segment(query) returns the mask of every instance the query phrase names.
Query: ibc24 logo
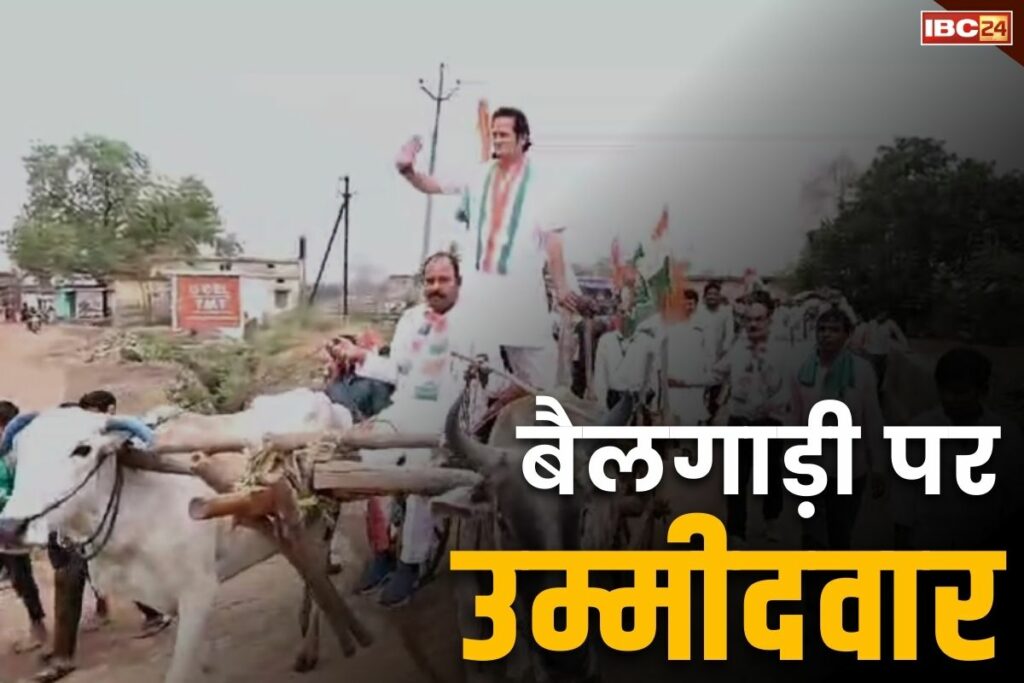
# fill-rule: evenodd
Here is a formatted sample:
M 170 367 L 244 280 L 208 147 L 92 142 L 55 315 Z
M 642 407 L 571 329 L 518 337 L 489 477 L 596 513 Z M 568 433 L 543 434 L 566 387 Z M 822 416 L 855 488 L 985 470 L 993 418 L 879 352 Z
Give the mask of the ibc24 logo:
M 921 45 L 976 45 L 1013 46 L 1013 11 L 921 11 Z

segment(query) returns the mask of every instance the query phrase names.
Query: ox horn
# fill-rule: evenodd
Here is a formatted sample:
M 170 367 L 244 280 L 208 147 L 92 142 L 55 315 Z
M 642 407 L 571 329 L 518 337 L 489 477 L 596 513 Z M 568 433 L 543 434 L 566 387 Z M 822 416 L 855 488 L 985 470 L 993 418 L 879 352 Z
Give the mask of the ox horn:
M 473 469 L 485 472 L 496 469 L 509 460 L 506 450 L 483 444 L 471 438 L 464 432 L 459 424 L 459 416 L 465 393 L 458 400 L 454 402 L 446 417 L 445 426 L 445 439 L 452 452 L 458 456 L 465 458 Z
M 106 433 L 115 432 L 120 432 L 127 433 L 130 437 L 138 439 L 147 445 L 153 444 L 154 436 L 154 432 L 138 418 L 124 417 L 113 417 L 108 419 L 103 431 Z
M 38 413 L 30 413 L 19 415 L 12 419 L 3 431 L 0 440 L 0 457 L 4 457 L 13 449 L 14 441 L 18 434 L 34 420 Z

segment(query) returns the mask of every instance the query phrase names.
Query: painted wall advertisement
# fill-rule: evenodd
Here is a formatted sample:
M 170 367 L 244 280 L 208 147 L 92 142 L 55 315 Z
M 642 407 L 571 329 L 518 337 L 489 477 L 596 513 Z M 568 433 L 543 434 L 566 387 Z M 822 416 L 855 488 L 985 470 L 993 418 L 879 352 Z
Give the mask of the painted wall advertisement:
M 84 320 L 95 319 L 102 319 L 104 316 L 103 295 L 102 291 L 81 290 L 76 293 L 74 317 Z
M 175 314 L 176 328 L 190 330 L 238 329 L 242 327 L 240 279 L 236 276 L 198 275 L 177 275 L 176 280 L 175 303 Z

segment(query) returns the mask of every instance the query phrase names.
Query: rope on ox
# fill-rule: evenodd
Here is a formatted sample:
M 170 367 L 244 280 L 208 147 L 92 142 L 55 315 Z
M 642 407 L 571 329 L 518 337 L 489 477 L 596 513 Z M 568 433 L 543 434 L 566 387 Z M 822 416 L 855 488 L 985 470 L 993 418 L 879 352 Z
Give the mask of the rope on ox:
M 271 439 L 266 439 L 262 447 L 248 458 L 246 470 L 236 485 L 237 490 L 257 490 L 266 486 L 275 478 L 284 478 L 296 492 L 298 505 L 305 521 L 310 521 L 314 515 L 320 515 L 324 521 L 329 523 L 336 518 L 340 508 L 340 501 L 332 496 L 318 493 L 314 487 L 314 473 L 316 464 L 338 460 L 358 460 L 352 448 L 346 448 L 327 436 L 295 449 L 285 448 Z
M 124 474 L 120 465 L 115 463 L 114 483 L 103 514 L 95 530 L 83 541 L 70 544 L 83 561 L 88 562 L 96 558 L 110 541 L 118 518 L 124 481 Z M 33 522 L 43 518 L 50 513 L 64 505 L 98 475 L 103 465 L 107 462 L 112 452 L 104 451 L 98 455 L 96 463 L 86 476 L 69 492 L 38 512 L 21 520 L 22 526 L 26 527 Z M 85 549 L 92 545 L 91 551 Z

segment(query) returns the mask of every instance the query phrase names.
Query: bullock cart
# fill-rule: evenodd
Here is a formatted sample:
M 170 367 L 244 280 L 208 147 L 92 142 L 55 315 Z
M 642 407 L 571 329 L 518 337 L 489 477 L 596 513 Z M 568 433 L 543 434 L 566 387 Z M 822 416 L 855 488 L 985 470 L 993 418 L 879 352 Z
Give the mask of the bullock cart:
M 373 635 L 336 589 L 329 576 L 329 545 L 341 504 L 374 497 L 414 494 L 431 497 L 448 495 L 448 500 L 460 500 L 459 492 L 473 491 L 484 479 L 474 471 L 449 467 L 412 467 L 371 465 L 360 460 L 359 451 L 390 448 L 440 448 L 440 434 L 374 434 L 357 427 L 346 431 L 268 435 L 257 449 L 241 440 L 197 436 L 188 442 L 161 443 L 159 438 L 145 450 L 126 445 L 118 457 L 125 466 L 170 474 L 200 477 L 216 494 L 191 500 L 188 514 L 196 520 L 232 517 L 235 524 L 254 529 L 273 541 L 307 586 L 301 624 L 306 639 L 295 668 L 307 671 L 316 665 L 320 614 L 325 618 L 345 656 L 373 643 Z M 438 553 L 447 551 L 447 534 L 443 534 Z
M 381 496 L 419 495 L 429 497 L 435 514 L 444 518 L 442 534 L 428 571 L 435 570 L 450 546 L 469 549 L 586 547 L 600 548 L 637 546 L 638 537 L 622 538 L 625 518 L 642 518 L 641 528 L 650 524 L 651 503 L 628 496 L 579 496 L 573 504 L 549 511 L 530 502 L 527 514 L 548 518 L 569 512 L 566 538 L 531 539 L 524 531 L 523 511 L 520 503 L 532 496 L 524 490 L 517 462 L 526 448 L 509 443 L 516 425 L 533 423 L 535 389 L 521 386 L 525 395 L 484 417 L 488 426 L 471 419 L 465 409 L 474 382 L 467 377 L 466 393 L 450 414 L 442 446 L 442 434 L 384 434 L 357 427 L 350 430 L 269 435 L 261 443 L 201 434 L 164 443 L 160 439 L 144 450 L 125 445 L 119 459 L 130 467 L 201 478 L 216 494 L 191 500 L 188 514 L 194 519 L 233 518 L 235 524 L 254 529 L 273 541 L 307 586 L 300 620 L 305 638 L 294 668 L 305 672 L 317 664 L 320 615 L 325 619 L 346 657 L 373 643 L 373 636 L 336 588 L 329 577 L 329 543 L 343 503 Z M 373 465 L 360 459 L 360 451 L 398 448 L 426 448 L 444 450 L 445 467 L 412 467 Z M 575 420 L 588 423 L 627 424 L 634 418 L 633 402 L 607 415 L 587 401 L 576 403 L 559 398 Z M 472 582 L 459 581 L 456 598 L 461 634 L 471 638 L 480 626 L 473 617 L 472 602 L 481 589 Z M 509 663 L 513 669 L 545 669 L 533 653 L 519 652 Z

